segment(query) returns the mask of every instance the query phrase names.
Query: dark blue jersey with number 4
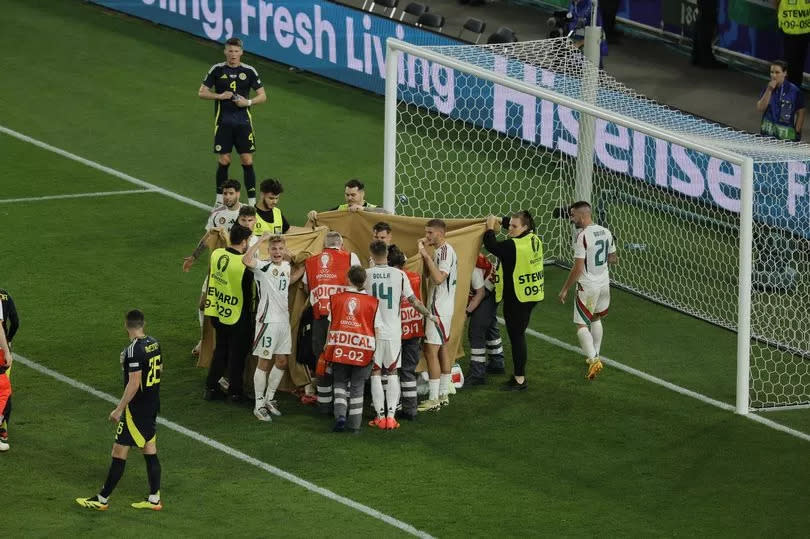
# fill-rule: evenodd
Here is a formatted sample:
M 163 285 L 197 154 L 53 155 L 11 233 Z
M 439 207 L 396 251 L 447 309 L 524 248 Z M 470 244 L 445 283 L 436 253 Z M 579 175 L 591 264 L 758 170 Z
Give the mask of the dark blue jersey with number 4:
M 212 66 L 203 81 L 204 85 L 209 88 L 213 88 L 214 92 L 219 94 L 229 91 L 246 99 L 250 99 L 250 91 L 262 88 L 262 83 L 256 70 L 247 64 L 241 64 L 236 67 L 231 67 L 223 62 Z M 251 123 L 249 107 L 241 108 L 236 105 L 233 100 L 216 100 L 214 103 L 215 125 L 247 125 Z

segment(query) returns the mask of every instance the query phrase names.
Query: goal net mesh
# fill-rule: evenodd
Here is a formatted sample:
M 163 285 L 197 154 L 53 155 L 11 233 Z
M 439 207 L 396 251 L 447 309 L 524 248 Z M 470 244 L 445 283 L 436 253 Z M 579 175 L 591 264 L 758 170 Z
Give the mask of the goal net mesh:
M 741 168 L 721 159 L 650 136 L 657 129 L 723 152 L 752 157 L 754 164 L 754 219 L 750 397 L 752 408 L 810 403 L 810 333 L 804 328 L 810 318 L 810 218 L 807 179 L 810 157 L 807 146 L 767 139 L 731 129 L 654 102 L 598 70 L 596 89 L 584 81 L 596 72 L 567 38 L 509 44 L 429 47 L 425 49 L 501 77 L 554 91 L 547 100 L 508 88 L 464 69 L 457 69 L 410 54 L 399 54 L 397 101 L 395 186 L 397 214 L 452 218 L 482 217 L 492 212 L 501 215 L 525 208 L 532 211 L 550 263 L 571 266 L 573 229 L 567 219 L 555 217 L 555 210 L 575 201 L 578 142 L 588 135 L 594 140 L 591 201 L 597 222 L 611 229 L 616 239 L 620 263 L 610 270 L 613 284 L 643 297 L 733 331 L 737 328 Z M 580 113 L 558 103 L 567 97 L 651 126 L 641 133 L 596 116 L 589 122 L 580 122 Z

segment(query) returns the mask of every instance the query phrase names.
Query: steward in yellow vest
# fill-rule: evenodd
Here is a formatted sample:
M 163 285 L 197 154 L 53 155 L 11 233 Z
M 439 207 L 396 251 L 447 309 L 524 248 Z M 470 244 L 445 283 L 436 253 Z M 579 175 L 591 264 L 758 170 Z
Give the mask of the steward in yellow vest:
M 503 309 L 507 330 L 512 347 L 512 355 L 514 366 L 514 375 L 505 385 L 503 389 L 513 391 L 521 391 L 527 389 L 525 377 L 525 367 L 527 359 L 527 345 L 525 335 L 533 308 L 544 296 L 543 248 L 541 239 L 534 233 L 535 225 L 529 210 L 521 210 L 508 218 L 504 218 L 502 226 L 508 227 L 508 238 L 503 241 L 498 241 L 494 230 L 499 218 L 491 215 L 487 220 L 487 230 L 483 238 L 486 249 L 497 257 L 499 261 L 495 282 L 496 301 L 503 300 Z
M 260 199 L 256 205 L 256 223 L 253 230 L 254 235 L 261 237 L 264 233 L 268 232 L 275 235 L 286 233 L 290 226 L 286 219 L 283 216 L 281 210 L 277 207 L 283 187 L 280 181 L 271 178 L 261 182 L 260 187 Z
M 230 247 L 215 249 L 211 254 L 208 287 L 206 292 L 204 314 L 211 317 L 216 334 L 216 344 L 206 380 L 205 400 L 217 399 L 219 381 L 228 367 L 229 391 L 231 400 L 238 401 L 243 400 L 243 375 L 245 360 L 252 342 L 254 323 L 252 315 L 252 298 L 253 274 L 247 270 L 242 261 L 252 231 L 236 223 L 231 229 L 229 236 Z

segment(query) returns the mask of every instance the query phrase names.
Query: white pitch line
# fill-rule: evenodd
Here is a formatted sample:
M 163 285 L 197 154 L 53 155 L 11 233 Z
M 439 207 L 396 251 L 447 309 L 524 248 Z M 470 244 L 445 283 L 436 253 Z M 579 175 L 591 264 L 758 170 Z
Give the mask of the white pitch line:
M 273 475 L 334 501 L 386 523 L 402 531 L 420 538 L 433 539 L 431 535 L 393 517 L 296 476 L 277 467 L 255 458 L 195 431 L 159 416 L 157 423 L 241 461 L 259 468 Z M 14 354 L 14 360 L 42 374 L 46 375 L 77 389 L 83 391 L 112 404 L 118 404 L 119 399 L 115 397 L 60 373 L 18 354 Z
M 604 356 L 599 356 L 604 363 L 614 368 L 675 392 L 695 399 L 726 411 L 735 412 L 735 406 L 712 398 L 702 394 L 667 381 Z M 806 441 L 810 441 L 810 434 L 788 427 L 780 423 L 759 416 L 754 413 L 749 413 L 741 416 L 748 419 Z M 583 354 L 580 348 L 550 336 L 528 328 L 526 333 L 555 346 L 579 355 Z M 506 325 L 504 319 L 498 316 L 498 320 L 502 325 Z
M 16 138 L 84 164 L 140 186 L 152 189 L 166 196 L 201 209 L 211 211 L 211 207 L 197 201 L 144 181 L 63 150 L 0 125 L 0 131 Z M 606 363 L 612 367 L 684 395 L 728 411 L 734 411 L 734 407 L 730 405 L 693 391 L 671 383 L 615 361 L 607 359 Z M 810 435 L 771 420 L 760 417 L 753 413 L 743 415 L 743 417 L 804 440 L 810 441 Z M 527 329 L 528 334 L 562 348 L 578 354 L 581 353 L 579 348 L 531 329 Z M 499 323 L 504 324 L 504 320 L 499 317 Z
M 4 133 L 17 139 L 29 143 L 38 147 L 52 152 L 123 180 L 141 187 L 155 191 L 168 197 L 196 207 L 202 209 L 210 211 L 211 207 L 195 200 L 147 182 L 101 164 L 56 147 L 13 130 L 1 125 L 0 126 L 0 133 Z
M 108 191 L 103 192 L 81 193 L 72 194 L 52 195 L 37 197 L 32 197 L 5 199 L 0 199 L 0 204 L 50 200 L 65 199 L 82 198 L 101 197 L 117 195 L 123 195 L 145 193 L 151 193 L 156 191 L 149 189 L 140 189 L 138 190 Z

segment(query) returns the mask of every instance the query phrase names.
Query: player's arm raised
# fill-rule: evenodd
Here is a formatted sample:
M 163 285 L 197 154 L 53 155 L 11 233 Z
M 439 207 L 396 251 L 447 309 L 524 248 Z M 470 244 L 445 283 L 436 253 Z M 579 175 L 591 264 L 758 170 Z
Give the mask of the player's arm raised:
M 256 259 L 256 255 L 262 243 L 267 241 L 275 235 L 268 232 L 262 235 L 261 238 L 250 247 L 247 250 L 242 257 L 242 261 L 245 266 L 249 268 L 253 268 L 257 266 L 258 260 Z
M 420 254 L 423 258 L 425 266 L 427 267 L 429 276 L 435 285 L 443 283 L 447 278 L 449 274 L 439 270 L 432 258 L 426 249 L 424 243 L 424 239 L 420 239 L 418 242 L 418 249 Z
M 142 370 L 137 370 L 139 371 L 130 372 L 125 390 L 117 407 L 110 413 L 109 418 L 110 422 L 116 422 L 120 421 L 121 416 L 129 403 L 134 397 L 140 387 L 142 376 Z M 126 361 L 132 359 L 124 359 Z

